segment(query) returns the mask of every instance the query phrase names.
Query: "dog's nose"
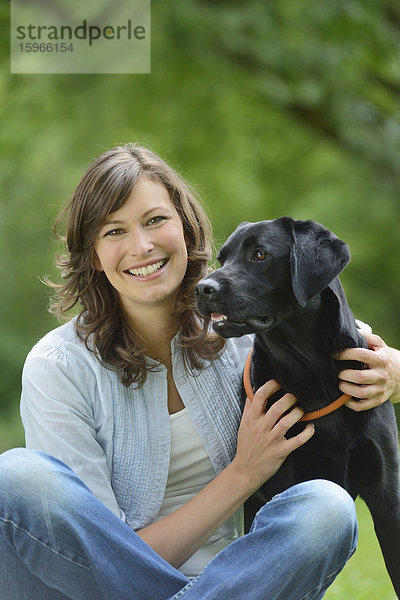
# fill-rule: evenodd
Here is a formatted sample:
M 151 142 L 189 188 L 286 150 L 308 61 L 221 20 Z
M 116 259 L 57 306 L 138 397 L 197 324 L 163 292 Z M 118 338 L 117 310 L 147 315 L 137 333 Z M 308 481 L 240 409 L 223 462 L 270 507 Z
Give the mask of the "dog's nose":
M 199 296 L 203 295 L 208 296 L 215 294 L 220 291 L 220 284 L 216 281 L 212 279 L 206 279 L 199 282 L 196 286 L 195 291 L 195 296 Z

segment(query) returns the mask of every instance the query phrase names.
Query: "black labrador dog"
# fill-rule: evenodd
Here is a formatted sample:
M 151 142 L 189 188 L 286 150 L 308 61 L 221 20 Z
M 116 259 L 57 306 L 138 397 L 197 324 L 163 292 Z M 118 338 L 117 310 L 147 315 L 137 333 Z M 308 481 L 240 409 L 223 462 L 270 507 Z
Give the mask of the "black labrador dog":
M 301 408 L 307 413 L 324 407 L 340 396 L 337 375 L 344 368 L 363 368 L 362 363 L 337 361 L 333 358 L 347 347 L 367 347 L 346 300 L 338 275 L 350 260 L 349 247 L 332 233 L 313 221 L 300 221 L 284 217 L 275 220 L 241 224 L 222 247 L 218 257 L 221 266 L 198 283 L 196 293 L 198 308 L 201 313 L 212 316 L 214 331 L 226 338 L 255 332 L 250 381 L 255 390 L 269 379 L 275 378 L 285 391 L 295 395 Z M 346 489 L 354 499 L 360 495 L 369 507 L 388 571 L 397 594 L 400 599 L 400 495 L 398 435 L 393 405 L 388 401 L 378 407 L 367 411 L 355 412 L 343 406 L 334 412 L 315 421 L 316 433 L 307 443 L 289 456 L 275 475 L 261 487 L 265 500 L 299 482 L 319 478 L 331 480 Z M 298 422 L 288 434 L 296 435 L 305 426 Z M 273 403 L 282 393 L 271 398 Z

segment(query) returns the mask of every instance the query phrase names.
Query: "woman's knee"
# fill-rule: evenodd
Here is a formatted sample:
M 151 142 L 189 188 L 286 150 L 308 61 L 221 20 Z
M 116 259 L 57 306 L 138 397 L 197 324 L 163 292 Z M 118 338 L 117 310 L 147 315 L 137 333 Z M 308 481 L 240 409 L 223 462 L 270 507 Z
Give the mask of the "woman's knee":
M 0 485 L 2 486 L 7 484 L 11 481 L 15 484 L 35 481 L 45 475 L 49 472 L 47 455 L 43 453 L 23 448 L 15 448 L 5 452 L 0 455 Z
M 34 502 L 35 498 L 43 497 L 43 491 L 46 490 L 48 494 L 56 491 L 58 486 L 57 465 L 58 461 L 52 457 L 41 452 L 20 448 L 15 448 L 0 455 L 0 499 L 1 503 L 9 501 L 11 504 L 23 502 L 26 503 Z
M 295 486 L 302 509 L 302 522 L 301 526 L 309 542 L 315 549 L 319 547 L 324 548 L 328 544 L 335 545 L 342 548 L 346 552 L 347 547 L 349 556 L 354 552 L 357 542 L 358 530 L 357 519 L 354 501 L 348 493 L 340 486 L 328 480 L 312 480 Z
M 286 523 L 291 536 L 305 549 L 313 547 L 313 552 L 326 548 L 328 544 L 342 548 L 344 553 L 352 554 L 356 548 L 358 528 L 354 501 L 351 497 L 342 487 L 328 480 L 311 480 L 296 485 L 275 496 L 270 502 L 265 505 L 267 520 L 271 509 L 276 517 Z

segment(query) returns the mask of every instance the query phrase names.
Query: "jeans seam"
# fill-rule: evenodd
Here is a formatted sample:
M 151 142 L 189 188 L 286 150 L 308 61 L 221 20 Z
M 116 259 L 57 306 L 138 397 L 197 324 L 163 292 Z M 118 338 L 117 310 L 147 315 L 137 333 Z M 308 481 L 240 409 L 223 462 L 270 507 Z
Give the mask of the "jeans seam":
M 45 521 L 46 523 L 49 535 L 50 544 L 51 548 L 55 550 L 56 546 L 53 530 L 51 523 L 51 519 L 49 513 L 47 500 L 45 495 L 43 493 L 42 499 L 42 503 Z
M 256 514 L 253 520 L 249 533 L 255 531 L 257 527 L 258 521 L 258 513 L 259 513 L 261 509 L 256 513 Z
M 29 537 L 34 541 L 44 547 L 51 551 L 51 552 L 73 564 L 86 570 L 91 571 L 91 568 L 65 556 L 37 538 L 31 534 L 22 527 L 19 526 L 11 520 L 5 519 L 0 517 L 0 521 L 4 523 L 11 524 L 14 528 L 19 530 Z
M 199 577 L 198 575 L 197 577 L 191 580 L 180 590 L 173 596 L 168 600 L 176 600 L 179 598 L 183 597 L 186 593 L 197 581 Z

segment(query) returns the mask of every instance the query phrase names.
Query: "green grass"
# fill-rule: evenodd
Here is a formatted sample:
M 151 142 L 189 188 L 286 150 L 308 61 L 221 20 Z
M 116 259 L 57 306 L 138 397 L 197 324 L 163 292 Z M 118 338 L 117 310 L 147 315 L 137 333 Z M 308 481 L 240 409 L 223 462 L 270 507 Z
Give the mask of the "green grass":
M 373 528 L 371 516 L 364 502 L 358 499 L 356 504 L 359 527 L 359 534 L 358 549 L 326 594 L 323 600 L 397 600 L 396 596 L 386 571 L 383 559 Z

